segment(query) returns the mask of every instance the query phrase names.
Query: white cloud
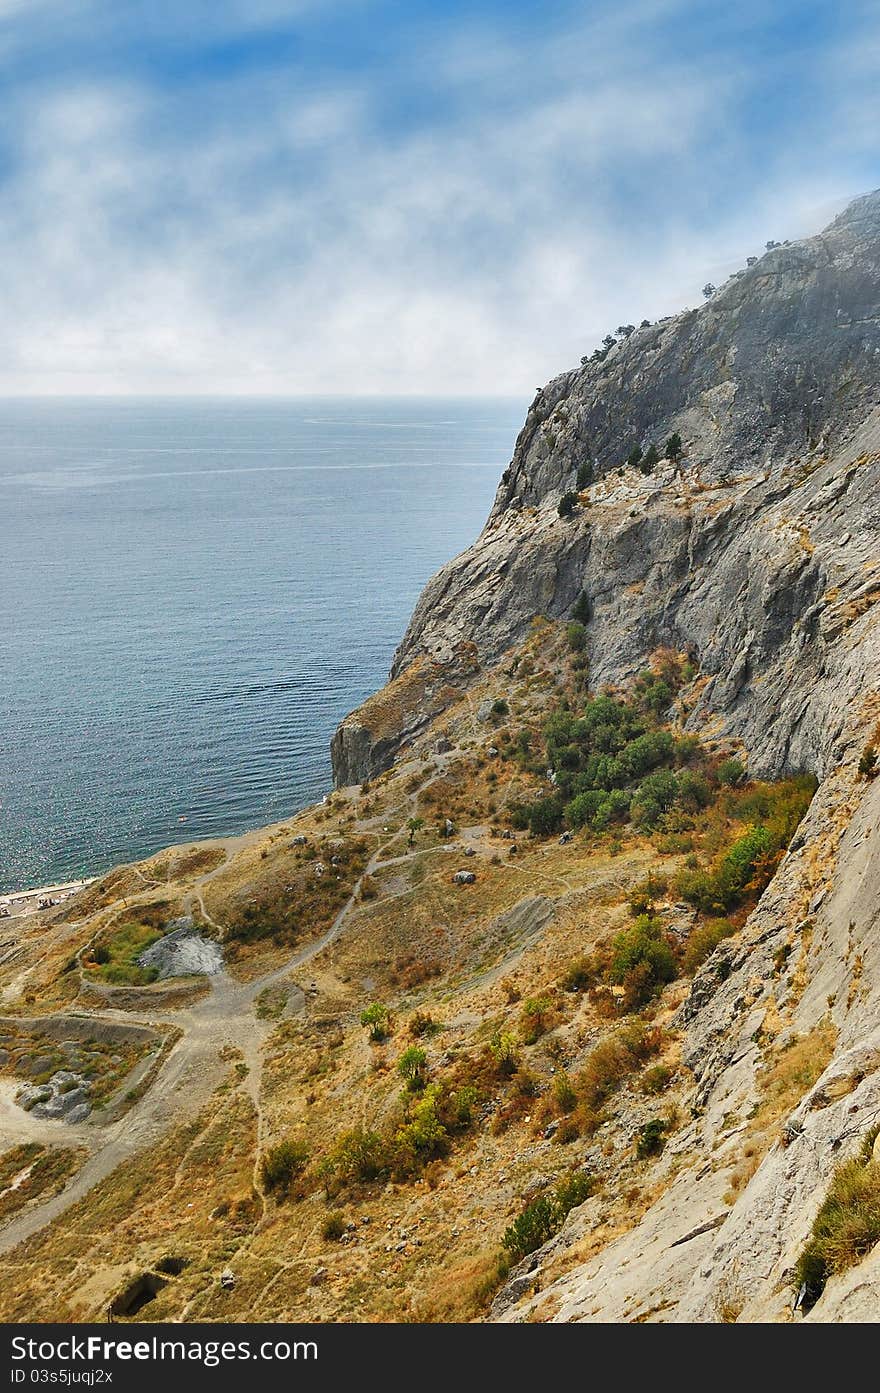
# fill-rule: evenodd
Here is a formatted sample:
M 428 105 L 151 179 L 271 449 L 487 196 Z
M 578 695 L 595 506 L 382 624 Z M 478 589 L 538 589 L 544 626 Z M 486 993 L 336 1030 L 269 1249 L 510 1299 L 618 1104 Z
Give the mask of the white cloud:
M 373 74 L 337 79 L 284 69 L 172 87 L 129 72 L 53 82 L 40 75 L 9 98 L 10 129 L 16 130 L 0 208 L 1 389 L 6 391 L 525 392 L 587 351 L 610 326 L 695 303 L 704 279 L 719 280 L 767 239 L 813 232 L 852 189 L 858 160 L 840 160 L 833 117 L 871 78 L 842 51 L 826 56 L 827 145 L 769 146 L 760 155 L 737 121 L 756 78 L 748 64 L 709 52 L 701 63 L 659 53 L 654 29 L 683 6 L 645 4 L 605 13 L 564 35 L 510 36 L 492 47 L 477 29 L 414 54 L 401 89 L 390 93 Z M 218 26 L 269 25 L 290 6 L 225 2 L 217 10 Z M 427 102 L 392 121 L 388 104 L 412 102 L 413 90 Z

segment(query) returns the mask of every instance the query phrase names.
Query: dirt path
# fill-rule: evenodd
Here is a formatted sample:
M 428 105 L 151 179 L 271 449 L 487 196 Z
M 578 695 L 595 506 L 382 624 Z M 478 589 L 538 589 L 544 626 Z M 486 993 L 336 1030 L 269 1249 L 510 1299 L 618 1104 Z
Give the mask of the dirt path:
M 147 1091 L 119 1121 L 104 1128 L 86 1124 L 75 1129 L 61 1122 L 45 1122 L 36 1136 L 36 1121 L 10 1101 L 5 1107 L 0 1097 L 0 1146 L 27 1140 L 43 1140 L 55 1145 L 86 1144 L 92 1152 L 87 1161 L 61 1192 L 18 1213 L 0 1231 L 0 1253 L 6 1253 L 58 1217 L 131 1156 L 157 1142 L 179 1119 L 196 1114 L 228 1072 L 228 1065 L 219 1057 L 225 1045 L 238 1050 L 249 1069 L 242 1083 L 255 1105 L 258 1139 L 254 1173 L 257 1191 L 261 1193 L 257 1168 L 264 1131 L 260 1094 L 263 1043 L 274 1026 L 255 1015 L 254 1002 L 262 991 L 285 980 L 324 951 L 338 937 L 358 900 L 364 879 L 381 869 L 411 861 L 411 852 L 388 856 L 389 850 L 407 834 L 405 823 L 382 839 L 377 833 L 377 846 L 328 929 L 321 936 L 291 955 L 281 966 L 247 983 L 237 982 L 225 971 L 210 977 L 211 992 L 184 1009 L 150 1012 L 150 1023 L 178 1027 L 183 1034 L 166 1057 Z M 191 891 L 207 921 L 214 924 L 204 905 L 201 888 L 224 868 L 226 862 L 197 878 Z M 86 1014 L 102 1019 L 132 1021 L 132 1014 L 111 1007 L 95 1008 Z M 259 834 L 249 833 L 217 843 L 229 854 L 253 841 Z M 422 786 L 410 793 L 389 815 L 393 818 L 415 806 Z M 460 849 L 454 844 L 427 849 L 431 852 L 454 854 Z
M 0 1231 L 0 1253 L 5 1253 L 61 1215 L 128 1158 L 156 1141 L 183 1117 L 195 1114 L 226 1075 L 229 1067 L 219 1057 L 225 1045 L 239 1050 L 249 1070 L 241 1085 L 253 1100 L 257 1117 L 258 1142 L 263 1141 L 263 1121 L 260 1097 L 262 1046 L 273 1025 L 258 1018 L 253 1009 L 256 997 L 266 988 L 278 983 L 319 955 L 339 935 L 359 895 L 363 878 L 384 864 L 382 857 L 402 833 L 397 830 L 377 847 L 327 931 L 287 959 L 282 966 L 248 983 L 238 983 L 225 971 L 210 977 L 211 993 L 184 1010 L 151 1012 L 151 1023 L 178 1027 L 183 1033 L 162 1064 L 150 1088 L 118 1122 L 101 1129 L 86 1124 L 75 1129 L 62 1122 L 41 1123 L 0 1094 L 0 1143 L 4 1146 L 37 1139 L 55 1145 L 88 1144 L 92 1154 L 69 1184 L 59 1193 L 16 1214 Z M 112 1008 L 97 1008 L 87 1013 L 98 1018 L 132 1021 L 131 1014 Z M 200 887 L 216 870 L 199 879 L 194 893 L 202 908 Z M 256 1168 L 259 1156 L 259 1143 L 254 1167 L 257 1192 L 261 1193 Z

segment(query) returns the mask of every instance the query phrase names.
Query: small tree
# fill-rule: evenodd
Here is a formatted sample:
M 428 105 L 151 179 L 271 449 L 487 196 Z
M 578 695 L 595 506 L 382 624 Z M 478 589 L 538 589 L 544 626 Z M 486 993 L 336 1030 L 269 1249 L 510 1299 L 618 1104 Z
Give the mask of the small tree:
M 877 771 L 878 761 L 878 752 L 874 746 L 868 745 L 863 752 L 859 762 L 858 770 L 859 774 L 867 778 L 873 778 Z
M 576 492 L 570 491 L 563 494 L 558 505 L 558 513 L 559 517 L 567 519 L 575 513 L 578 503 L 578 496 Z
M 757 264 L 759 258 L 756 256 L 748 256 L 746 265 L 750 268 Z
M 615 345 L 616 341 L 615 336 L 610 333 L 605 335 L 602 342 L 607 351 L 608 350 Z
M 589 622 L 592 616 L 592 605 L 586 591 L 582 591 L 572 611 L 572 619 L 583 625 Z
M 674 432 L 667 440 L 664 453 L 666 458 L 674 462 L 680 458 L 682 451 L 682 438 L 678 432 Z
M 640 445 L 636 445 L 630 452 L 626 461 L 627 467 L 633 468 L 637 468 L 641 462 L 643 453 Z
M 635 325 L 630 324 L 619 325 L 616 331 L 617 336 L 628 338 L 635 330 Z
M 408 844 L 411 848 L 414 844 L 416 834 L 424 825 L 424 821 L 421 817 L 415 816 L 409 819 L 407 823 L 408 837 Z
M 584 491 L 593 481 L 594 474 L 592 460 L 588 458 L 581 461 L 577 469 L 576 484 L 578 491 Z
M 641 461 L 640 468 L 642 473 L 647 476 L 652 473 L 659 460 L 659 453 L 655 445 L 651 442 Z
M 708 300 L 716 293 L 717 288 L 712 282 L 707 282 L 704 286 L 702 292 L 703 296 Z
M 374 1002 L 363 1011 L 360 1018 L 361 1025 L 368 1029 L 370 1042 L 379 1043 L 385 1040 L 390 1033 L 391 1018 L 389 1008 L 382 1003 Z
M 410 1046 L 403 1053 L 398 1061 L 397 1068 L 399 1074 L 411 1089 L 418 1090 L 424 1086 L 428 1074 L 427 1057 L 425 1050 L 417 1046 Z
M 265 1190 L 279 1192 L 286 1195 L 293 1180 L 304 1170 L 308 1160 L 308 1150 L 303 1144 L 292 1139 L 286 1139 L 267 1149 L 260 1159 L 260 1174 Z
M 572 621 L 567 627 L 566 633 L 569 649 L 573 652 L 582 652 L 586 646 L 587 638 L 587 633 L 583 624 L 578 621 Z

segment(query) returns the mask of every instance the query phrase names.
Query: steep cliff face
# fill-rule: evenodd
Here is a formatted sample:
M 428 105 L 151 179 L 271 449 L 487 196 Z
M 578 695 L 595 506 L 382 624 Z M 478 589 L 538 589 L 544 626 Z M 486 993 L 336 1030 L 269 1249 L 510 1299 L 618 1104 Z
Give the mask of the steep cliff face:
M 492 662 L 524 636 L 535 614 L 565 617 L 583 591 L 589 598 L 588 650 L 593 684 L 625 678 L 658 643 L 690 650 L 709 680 L 691 720 L 698 726 L 714 718 L 721 733 L 748 746 L 755 773 L 807 766 L 822 773 L 843 730 L 842 717 L 861 688 L 871 662 L 861 622 L 880 590 L 877 532 L 880 512 L 880 192 L 858 200 L 820 236 L 769 252 L 704 306 L 621 339 L 605 359 L 555 379 L 535 398 L 485 529 L 473 546 L 441 570 L 425 589 L 392 666 L 399 678 L 417 658 L 447 663 L 460 643 L 472 643 L 482 663 Z M 336 760 L 337 782 L 363 778 L 386 766 L 407 732 L 386 731 L 375 744 L 355 712 L 346 723 L 357 759 Z M 679 465 L 664 461 L 648 476 L 620 465 L 633 446 L 662 442 L 676 430 L 685 442 Z M 596 476 L 572 518 L 560 518 L 556 506 L 588 459 Z
M 811 810 L 734 949 L 719 947 L 700 971 L 678 1018 L 684 1062 L 695 1078 L 692 1120 L 665 1154 L 663 1193 L 633 1230 L 555 1278 L 555 1255 L 582 1242 L 588 1250 L 602 1200 L 590 1200 L 573 1213 L 561 1233 L 518 1270 L 496 1300 L 494 1315 L 501 1320 L 784 1319 L 792 1317 L 792 1272 L 835 1168 L 880 1121 L 880 937 L 876 931 L 880 891 L 880 782 L 859 776 L 859 757 L 880 726 L 880 192 L 858 200 L 820 237 L 772 251 L 700 309 L 632 334 L 603 359 L 557 379 L 536 396 L 481 538 L 429 582 L 394 661 L 395 676 L 428 659 L 442 663 L 465 640 L 488 666 L 524 636 L 536 613 L 564 619 L 584 593 L 588 599 L 587 647 L 591 686 L 622 682 L 661 644 L 691 652 L 703 679 L 686 721 L 692 731 L 741 745 L 753 775 L 808 768 L 821 780 Z M 730 1171 L 766 1101 L 771 1059 L 830 1024 L 838 1040 L 825 1073 L 774 1126 L 760 1164 L 732 1194 Z M 880 1261 L 875 1252 L 853 1272 L 831 1279 L 807 1320 L 874 1319 L 880 1306 Z M 634 444 L 660 443 L 676 430 L 685 452 L 678 466 L 664 461 L 649 476 L 619 466 Z M 596 474 L 571 517 L 560 518 L 556 506 L 588 459 Z M 361 748 L 362 769 L 373 768 L 369 742 Z M 396 745 L 387 735 L 380 762 Z

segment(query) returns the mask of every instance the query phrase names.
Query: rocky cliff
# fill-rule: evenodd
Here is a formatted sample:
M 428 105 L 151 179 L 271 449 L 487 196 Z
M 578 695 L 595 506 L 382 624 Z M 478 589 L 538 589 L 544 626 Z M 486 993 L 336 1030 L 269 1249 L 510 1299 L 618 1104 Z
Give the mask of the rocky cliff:
M 587 637 L 594 684 L 624 678 L 660 643 L 691 651 L 708 681 L 691 718 L 695 726 L 714 719 L 720 732 L 747 745 L 755 772 L 828 768 L 847 713 L 874 664 L 869 611 L 880 590 L 877 538 L 880 420 L 880 196 L 879 192 L 858 199 L 820 236 L 769 251 L 754 266 L 733 277 L 705 306 L 623 336 L 608 354 L 550 382 L 535 398 L 485 528 L 472 547 L 441 570 L 425 588 L 392 666 L 397 680 L 416 662 L 449 663 L 462 643 L 473 644 L 481 662 L 490 663 L 525 635 L 534 616 L 565 617 L 584 592 L 593 611 Z M 353 783 L 387 766 L 413 722 L 372 739 L 369 714 L 354 712 L 333 745 L 337 783 Z M 683 457 L 675 464 L 665 460 L 649 474 L 622 465 L 634 446 L 662 445 L 674 431 L 683 439 Z M 594 477 L 571 517 L 559 517 L 558 504 L 586 464 Z
M 698 975 L 679 1015 L 685 1061 L 696 1081 L 691 1121 L 664 1158 L 669 1183 L 635 1229 L 554 1279 L 554 1253 L 589 1245 L 595 1200 L 575 1211 L 560 1234 L 513 1275 L 493 1307 L 498 1320 L 777 1319 L 792 1315 L 791 1273 L 835 1168 L 880 1121 L 880 940 L 878 936 L 880 783 L 858 776 L 859 755 L 877 734 L 880 700 L 880 191 L 858 200 L 819 237 L 771 250 L 699 309 L 633 332 L 602 357 L 552 381 L 533 402 L 485 529 L 476 543 L 429 582 L 394 661 L 396 680 L 418 663 L 443 664 L 466 641 L 487 666 L 525 636 L 536 614 L 565 619 L 583 595 L 591 686 L 622 682 L 661 644 L 689 652 L 702 675 L 686 721 L 689 729 L 739 745 L 753 775 L 809 768 L 821 781 L 809 815 L 733 950 L 718 949 Z M 728 1163 L 766 1093 L 762 1048 L 807 1038 L 830 1017 L 838 1040 L 829 1066 L 790 1113 L 771 1148 L 739 1194 L 730 1195 Z M 875 1319 L 880 1308 L 880 1261 L 874 1252 L 858 1268 L 828 1283 L 807 1320 Z M 336 767 L 346 781 L 382 768 L 401 741 L 385 728 L 380 749 L 363 732 L 357 760 Z M 683 456 L 645 473 L 622 464 L 634 446 L 662 445 L 674 431 L 683 438 Z M 560 497 L 575 488 L 593 473 L 570 516 L 559 516 Z

